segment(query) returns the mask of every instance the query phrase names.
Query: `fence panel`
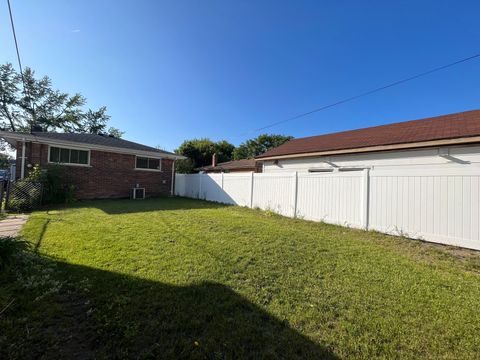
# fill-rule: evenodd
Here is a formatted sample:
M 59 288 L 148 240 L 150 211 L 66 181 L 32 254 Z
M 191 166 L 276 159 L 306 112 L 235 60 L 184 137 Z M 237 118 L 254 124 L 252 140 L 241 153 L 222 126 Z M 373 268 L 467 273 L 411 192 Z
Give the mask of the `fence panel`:
M 205 200 L 218 202 L 227 203 L 226 199 L 225 194 L 222 189 L 222 174 L 200 174 L 201 189 L 200 198 Z
M 298 181 L 297 210 L 297 216 L 305 219 L 317 221 L 323 221 L 353 227 L 363 227 L 361 216 L 362 214 L 362 171 L 351 171 L 353 172 L 321 174 L 298 174 Z
M 200 198 L 200 175 L 198 174 L 193 174 L 191 175 L 185 175 L 184 187 L 184 191 L 183 196 L 197 199 Z
M 43 189 L 42 183 L 38 182 L 35 182 L 24 179 L 8 183 L 5 201 L 5 210 L 22 211 L 31 211 L 41 206 Z
M 257 207 L 264 210 L 270 210 L 282 215 L 293 217 L 295 209 L 294 197 L 295 185 L 295 178 L 293 173 L 282 173 L 280 174 L 254 174 L 253 189 L 253 199 L 252 203 L 253 207 Z
M 371 171 L 370 188 L 370 228 L 383 232 L 447 244 L 480 249 L 480 170 L 460 169 L 444 169 L 432 171 L 404 171 L 400 172 L 386 171 Z
M 223 185 L 223 189 L 224 203 L 233 204 L 243 206 L 250 206 L 251 196 L 251 189 L 250 185 L 251 181 L 251 173 L 243 173 L 241 174 L 224 174 Z
M 212 201 L 243 206 L 250 206 L 250 181 L 251 177 L 249 173 L 245 174 L 190 174 L 189 175 L 181 174 L 176 174 L 175 195 Z
M 209 174 L 177 175 L 176 191 L 177 195 L 225 203 L 271 210 L 286 216 L 297 216 L 308 220 L 321 221 L 354 227 L 368 228 L 391 234 L 399 235 L 452 245 L 480 249 L 480 169 L 468 169 L 450 168 L 424 171 L 414 170 L 371 170 L 317 174 L 278 173 L 274 174 Z
M 175 177 L 175 185 L 174 187 L 176 196 L 186 196 L 186 183 L 188 175 L 184 174 L 176 174 Z

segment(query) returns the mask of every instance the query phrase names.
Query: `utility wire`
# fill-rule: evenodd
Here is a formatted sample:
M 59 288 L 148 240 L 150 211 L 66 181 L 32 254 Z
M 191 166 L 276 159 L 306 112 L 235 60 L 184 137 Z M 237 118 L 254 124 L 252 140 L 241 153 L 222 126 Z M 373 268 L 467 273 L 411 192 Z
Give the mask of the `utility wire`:
M 399 80 L 377 88 L 338 101 L 318 108 L 283 120 L 278 121 L 262 127 L 256 129 L 253 131 L 259 131 L 263 130 L 291 121 L 310 115 L 314 113 L 319 112 L 332 107 L 349 102 L 356 99 L 367 96 L 372 94 L 386 89 L 430 74 L 474 59 L 480 57 L 480 53 L 459 60 L 412 76 Z
M 35 121 L 35 110 L 33 101 L 30 96 L 28 91 L 27 90 L 26 84 L 23 71 L 21 59 L 19 49 L 16 33 L 15 28 L 12 12 L 10 1 L 11 0 L 7 0 L 12 31 L 16 50 L 18 64 L 19 66 L 24 92 L 25 95 L 30 101 L 32 108 L 32 115 L 34 123 Z M 15 131 L 14 127 L 12 130 Z

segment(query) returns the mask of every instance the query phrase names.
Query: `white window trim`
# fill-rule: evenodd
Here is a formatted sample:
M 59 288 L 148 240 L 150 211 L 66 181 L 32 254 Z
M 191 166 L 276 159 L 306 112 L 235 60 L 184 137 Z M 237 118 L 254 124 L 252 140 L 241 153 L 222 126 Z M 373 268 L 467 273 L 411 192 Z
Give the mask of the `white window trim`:
M 83 148 L 75 147 L 65 147 L 61 146 L 49 145 L 48 148 L 48 164 L 53 164 L 65 166 L 87 167 L 91 167 L 90 161 L 91 159 L 91 151 Z M 50 161 L 50 157 L 51 147 L 56 147 L 54 148 L 73 150 L 87 151 L 88 153 L 88 163 L 86 164 L 68 163 L 58 162 L 54 162 Z
M 134 170 L 142 171 L 157 172 L 163 172 L 162 167 L 162 158 L 158 157 L 142 156 L 135 155 L 135 165 Z M 136 166 L 138 157 L 143 158 L 145 158 L 159 160 L 160 169 L 139 168 L 136 167 Z

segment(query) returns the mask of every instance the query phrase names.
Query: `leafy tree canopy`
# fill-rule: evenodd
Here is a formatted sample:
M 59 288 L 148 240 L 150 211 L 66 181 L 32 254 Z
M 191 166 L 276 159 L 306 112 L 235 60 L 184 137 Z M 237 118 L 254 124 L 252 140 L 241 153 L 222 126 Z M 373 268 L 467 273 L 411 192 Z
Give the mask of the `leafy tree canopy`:
M 0 65 L 0 126 L 9 131 L 23 131 L 28 132 L 34 124 L 40 126 L 46 131 L 74 132 L 85 133 L 93 133 L 104 132 L 119 137 L 124 133 L 113 127 L 107 128 L 107 124 L 110 118 L 104 106 L 96 110 L 83 110 L 87 99 L 78 93 L 71 95 L 53 88 L 50 77 L 36 78 L 33 70 L 27 67 L 24 71 L 23 76 L 25 83 L 25 91 L 22 83 L 22 74 L 18 73 L 10 63 Z
M 200 167 L 210 165 L 212 161 L 212 157 L 215 152 L 217 155 L 217 161 L 219 162 L 231 161 L 235 146 L 224 140 L 214 142 L 207 138 L 202 139 L 194 139 L 185 141 L 174 151 L 178 154 L 188 157 L 188 160 L 179 161 L 177 164 L 177 172 L 182 173 L 190 173 L 194 172 L 194 169 Z
M 4 153 L 0 153 L 0 169 L 8 169 L 10 165 L 10 160 L 13 158 L 8 154 Z
M 231 144 L 225 140 L 214 142 L 207 138 L 199 139 L 187 140 L 182 143 L 179 148 L 174 151 L 177 153 L 185 156 L 189 159 L 177 161 L 176 170 L 179 173 L 194 173 L 194 169 L 211 164 L 213 154 L 216 153 L 218 162 L 251 158 L 263 153 L 268 150 L 278 146 L 293 138 L 292 136 L 276 135 L 263 134 L 254 139 L 247 140 L 236 148 Z
M 248 140 L 241 144 L 234 150 L 233 155 L 234 160 L 253 158 L 271 149 L 279 146 L 294 138 L 291 136 L 278 135 L 270 134 L 262 134 L 256 138 Z

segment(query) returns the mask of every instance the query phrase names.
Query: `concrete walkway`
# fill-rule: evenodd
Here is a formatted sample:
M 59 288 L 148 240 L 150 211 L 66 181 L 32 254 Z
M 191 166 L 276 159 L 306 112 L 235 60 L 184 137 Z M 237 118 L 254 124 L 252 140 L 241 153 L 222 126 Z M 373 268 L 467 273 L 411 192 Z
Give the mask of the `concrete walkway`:
M 14 237 L 18 236 L 23 226 L 28 219 L 28 215 L 11 215 L 5 219 L 0 221 L 0 237 L 4 237 L 9 236 Z

